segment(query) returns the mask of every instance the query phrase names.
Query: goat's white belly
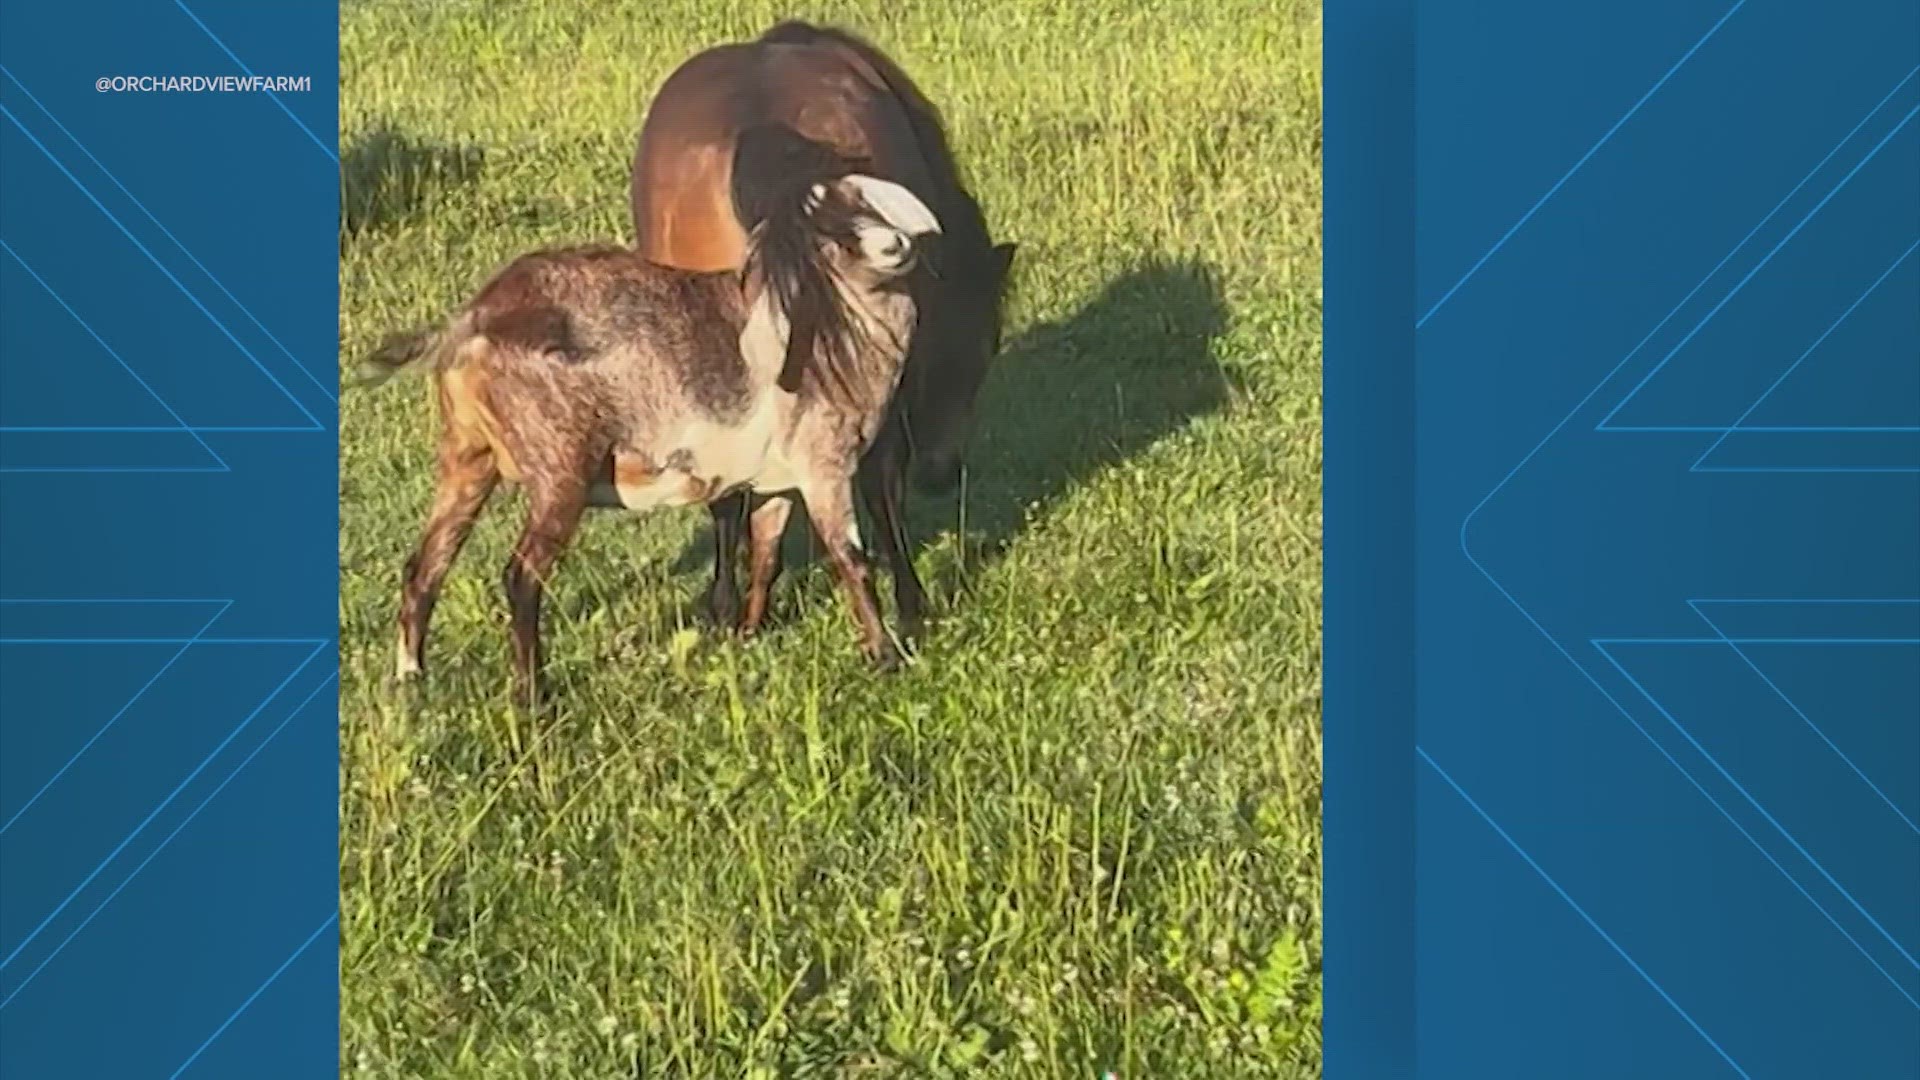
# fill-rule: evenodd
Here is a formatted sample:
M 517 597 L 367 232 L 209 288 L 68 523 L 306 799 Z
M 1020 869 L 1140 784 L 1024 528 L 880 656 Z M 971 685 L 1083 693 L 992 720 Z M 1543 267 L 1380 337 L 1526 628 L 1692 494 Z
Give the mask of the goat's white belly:
M 590 500 L 597 505 L 622 507 L 633 511 L 706 503 L 730 492 L 746 488 L 763 494 L 797 489 L 802 479 L 778 438 L 781 405 L 776 391 L 768 393 L 742 422 L 724 426 L 705 420 L 688 420 L 647 448 L 627 447 L 615 451 L 612 482 L 595 483 Z
M 801 486 L 804 478 L 802 473 L 790 459 L 784 448 L 778 445 L 771 445 L 758 472 L 747 484 L 755 493 L 772 494 L 793 491 Z
M 597 506 L 619 507 L 632 511 L 645 511 L 664 506 L 682 506 L 709 501 L 707 482 L 692 473 L 673 470 L 654 472 L 630 455 L 617 452 L 614 462 L 614 481 L 596 481 L 590 494 L 590 503 Z

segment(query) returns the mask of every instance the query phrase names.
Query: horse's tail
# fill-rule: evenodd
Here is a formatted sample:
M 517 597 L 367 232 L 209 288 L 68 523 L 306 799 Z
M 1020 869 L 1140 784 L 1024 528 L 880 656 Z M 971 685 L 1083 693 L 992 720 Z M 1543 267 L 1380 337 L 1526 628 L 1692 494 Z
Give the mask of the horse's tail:
M 391 334 L 356 367 L 353 385 L 369 388 L 377 387 L 398 376 L 445 366 L 459 346 L 473 336 L 472 318 L 463 314 L 438 328 L 423 328 Z
M 746 269 L 769 293 L 788 326 L 788 339 L 778 385 L 788 393 L 798 392 L 804 372 L 813 364 L 826 380 L 844 390 L 857 357 L 867 343 L 865 325 L 850 308 L 821 249 L 813 193 L 816 186 L 862 170 L 862 164 L 843 157 L 830 146 L 808 138 L 782 124 L 760 124 L 743 129 L 736 138 L 732 174 L 732 196 L 737 218 L 750 233 Z

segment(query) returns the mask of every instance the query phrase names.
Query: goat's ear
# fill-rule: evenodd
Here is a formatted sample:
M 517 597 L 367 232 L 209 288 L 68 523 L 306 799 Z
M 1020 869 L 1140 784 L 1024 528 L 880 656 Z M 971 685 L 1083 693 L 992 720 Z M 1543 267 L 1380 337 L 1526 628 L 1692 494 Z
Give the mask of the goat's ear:
M 993 267 L 997 275 L 1003 278 L 1009 273 L 1018 249 L 1018 243 L 1009 242 L 995 245 L 993 249 Z
M 850 174 L 841 181 L 877 215 L 889 225 L 910 236 L 942 232 L 940 222 L 930 209 L 908 189 L 899 184 L 863 174 Z

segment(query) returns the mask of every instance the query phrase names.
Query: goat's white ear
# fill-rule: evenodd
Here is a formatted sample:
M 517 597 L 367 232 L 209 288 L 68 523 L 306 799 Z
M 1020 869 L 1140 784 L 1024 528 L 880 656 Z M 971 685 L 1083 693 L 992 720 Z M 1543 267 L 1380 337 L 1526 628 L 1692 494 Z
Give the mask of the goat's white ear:
M 850 174 L 843 181 L 853 188 L 867 205 L 888 224 L 910 236 L 941 232 L 941 226 L 936 216 L 919 198 L 902 185 L 863 174 Z

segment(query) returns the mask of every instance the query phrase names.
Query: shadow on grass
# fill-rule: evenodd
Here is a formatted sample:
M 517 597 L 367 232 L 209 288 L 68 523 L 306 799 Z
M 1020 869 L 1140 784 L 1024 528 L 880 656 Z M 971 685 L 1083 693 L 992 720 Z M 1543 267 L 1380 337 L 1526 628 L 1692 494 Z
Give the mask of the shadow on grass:
M 917 546 L 964 521 L 965 566 L 970 573 L 996 561 L 1020 535 L 1033 507 L 1045 508 L 1104 470 L 1132 458 L 1197 417 L 1218 411 L 1234 388 L 1211 354 L 1214 339 L 1226 330 L 1229 312 L 1215 272 L 1198 261 L 1151 259 L 1109 282 L 1097 297 L 1070 318 L 1034 326 L 1012 341 L 995 361 L 981 396 L 964 490 L 937 498 L 916 494 L 909 508 L 910 531 Z M 794 513 L 785 541 L 787 571 L 777 591 L 790 596 L 800 584 L 793 577 L 813 561 L 813 542 L 802 513 Z M 674 565 L 677 573 L 711 573 L 713 542 L 710 524 L 697 532 Z M 955 580 L 927 580 L 926 584 L 940 607 L 952 605 L 962 586 Z M 776 597 L 775 613 L 789 607 Z
M 446 193 L 478 178 L 485 159 L 480 147 L 419 139 L 382 124 L 352 137 L 341 156 L 341 243 L 407 221 Z

